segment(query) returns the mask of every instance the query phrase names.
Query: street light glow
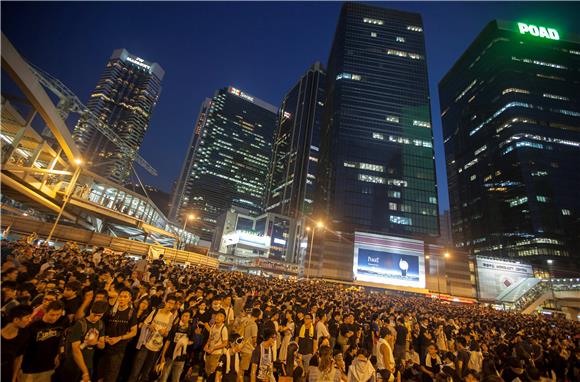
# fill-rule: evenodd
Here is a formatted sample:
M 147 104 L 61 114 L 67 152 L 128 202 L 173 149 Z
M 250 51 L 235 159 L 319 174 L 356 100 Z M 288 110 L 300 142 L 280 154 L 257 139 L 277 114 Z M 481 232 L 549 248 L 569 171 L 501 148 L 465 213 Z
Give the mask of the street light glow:
M 310 231 L 310 227 L 306 227 L 306 231 Z
M 427 255 L 424 257 L 428 260 L 431 258 L 429 257 L 431 256 Z
M 74 161 L 78 166 L 79 164 L 79 166 L 83 164 L 83 160 L 79 158 L 75 158 L 77 159 L 74 159 Z
M 548 259 L 547 262 L 548 264 L 552 264 L 553 262 L 553 260 L 552 259 Z
M 317 228 L 324 228 L 324 225 L 322 221 L 318 221 L 317 224 L 316 222 Z
M 450 255 L 447 251 L 445 254 L 444 252 L 444 257 L 447 258 L 451 257 L 450 256 Z
M 197 217 L 193 214 L 189 214 L 191 215 L 188 215 L 188 218 L 191 220 L 195 219 Z

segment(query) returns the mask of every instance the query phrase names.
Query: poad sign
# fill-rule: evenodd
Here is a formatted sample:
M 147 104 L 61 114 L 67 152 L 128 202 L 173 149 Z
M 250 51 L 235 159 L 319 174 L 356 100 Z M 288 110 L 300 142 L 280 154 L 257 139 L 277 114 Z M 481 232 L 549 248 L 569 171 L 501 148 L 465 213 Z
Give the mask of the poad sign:
M 554 40 L 558 40 L 560 39 L 558 31 L 552 28 L 548 28 L 541 26 L 537 26 L 535 25 L 518 22 L 518 26 L 520 34 L 528 34 L 537 37 L 545 38 Z

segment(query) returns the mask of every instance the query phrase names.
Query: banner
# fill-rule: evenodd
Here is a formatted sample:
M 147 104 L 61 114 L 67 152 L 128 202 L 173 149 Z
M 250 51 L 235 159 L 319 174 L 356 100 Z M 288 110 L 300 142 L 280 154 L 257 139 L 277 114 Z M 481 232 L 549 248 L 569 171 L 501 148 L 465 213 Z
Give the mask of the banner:
M 355 238 L 353 268 L 354 275 L 356 280 L 378 283 L 421 288 L 425 288 L 424 249 L 423 241 L 359 232 L 355 232 Z

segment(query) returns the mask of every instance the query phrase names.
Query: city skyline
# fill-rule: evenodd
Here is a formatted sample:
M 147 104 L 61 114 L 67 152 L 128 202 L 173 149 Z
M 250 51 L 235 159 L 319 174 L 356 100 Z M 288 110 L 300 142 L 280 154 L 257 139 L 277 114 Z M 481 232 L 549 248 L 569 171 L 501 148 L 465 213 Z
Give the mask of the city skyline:
M 238 3 L 234 4 L 178 3 L 168 4 L 142 3 L 138 8 L 131 4 L 95 4 L 75 3 L 59 4 L 3 3 L 3 32 L 18 46 L 25 57 L 64 82 L 86 103 L 112 49 L 124 48 L 139 56 L 153 58 L 167 70 L 164 88 L 140 152 L 161 174 L 156 178 L 140 173 L 146 182 L 168 191 L 178 175 L 199 107 L 204 98 L 216 88 L 234 86 L 278 106 L 283 97 L 307 66 L 317 60 L 326 64 L 336 21 L 342 2 L 327 3 Z M 574 16 L 580 8 L 577 4 L 467 3 L 442 4 L 424 3 L 372 3 L 378 6 L 422 13 L 425 30 L 439 191 L 440 210 L 448 209 L 448 197 L 441 139 L 441 120 L 438 114 L 437 84 L 483 27 L 493 19 L 505 19 L 535 21 L 572 31 Z M 27 17 L 30 22 L 22 26 L 18 16 Z M 106 15 L 108 22 L 101 25 L 99 15 Z M 75 27 L 59 20 L 75 20 Z M 157 18 L 157 24 L 149 22 L 154 14 Z M 299 17 L 303 26 L 292 24 Z M 210 28 L 219 19 L 219 28 Z M 451 16 L 455 13 L 463 15 L 461 19 Z M 443 21 L 448 28 L 438 28 Z M 91 28 L 93 21 L 100 29 Z

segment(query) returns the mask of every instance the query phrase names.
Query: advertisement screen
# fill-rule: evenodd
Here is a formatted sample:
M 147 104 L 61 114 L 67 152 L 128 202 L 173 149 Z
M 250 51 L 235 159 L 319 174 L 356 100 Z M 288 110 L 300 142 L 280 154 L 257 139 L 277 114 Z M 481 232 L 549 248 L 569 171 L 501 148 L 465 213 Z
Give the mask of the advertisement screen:
M 481 299 L 488 300 L 494 300 L 506 289 L 524 279 L 534 277 L 531 265 L 523 264 L 519 264 L 498 259 L 492 259 L 478 256 L 476 259 L 477 267 L 479 295 Z
M 353 269 L 355 280 L 377 283 L 420 288 L 425 288 L 424 251 L 423 241 L 359 232 L 355 232 L 355 239 Z

